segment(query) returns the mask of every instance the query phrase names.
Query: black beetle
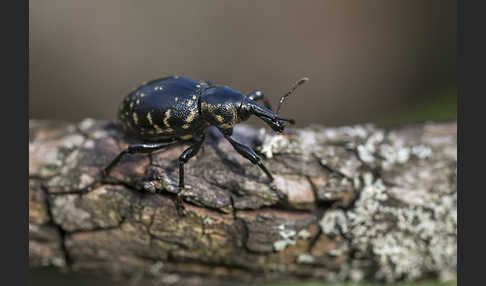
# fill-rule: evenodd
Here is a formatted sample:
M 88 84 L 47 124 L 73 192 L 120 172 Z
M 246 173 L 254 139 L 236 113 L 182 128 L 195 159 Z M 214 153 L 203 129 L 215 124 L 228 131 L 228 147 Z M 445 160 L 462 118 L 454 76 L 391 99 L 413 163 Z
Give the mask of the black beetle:
M 265 99 L 262 91 L 256 90 L 246 95 L 225 86 L 218 86 L 210 82 L 200 82 L 184 77 L 172 76 L 151 81 L 143 84 L 128 94 L 121 104 L 118 111 L 118 124 L 128 136 L 138 138 L 144 143 L 131 145 L 119 154 L 115 158 L 103 171 L 101 177 L 84 189 L 87 191 L 92 189 L 94 185 L 104 179 L 125 154 L 142 153 L 149 153 L 182 141 L 188 141 L 192 144 L 179 156 L 179 192 L 177 198 L 177 206 L 180 211 L 182 206 L 181 195 L 184 188 L 184 163 L 197 154 L 205 138 L 204 130 L 210 126 L 216 126 L 237 152 L 262 169 L 272 182 L 274 178 L 264 165 L 259 155 L 250 147 L 237 142 L 231 138 L 234 125 L 247 119 L 254 114 L 267 123 L 274 131 L 282 132 L 286 126 L 284 121 L 294 123 L 292 119 L 281 118 L 278 114 L 282 103 L 300 85 L 306 82 L 308 78 L 302 78 L 281 98 L 276 112 L 272 111 L 269 102 Z M 286 195 L 272 186 L 282 200 Z M 263 100 L 265 106 L 260 105 L 256 100 Z

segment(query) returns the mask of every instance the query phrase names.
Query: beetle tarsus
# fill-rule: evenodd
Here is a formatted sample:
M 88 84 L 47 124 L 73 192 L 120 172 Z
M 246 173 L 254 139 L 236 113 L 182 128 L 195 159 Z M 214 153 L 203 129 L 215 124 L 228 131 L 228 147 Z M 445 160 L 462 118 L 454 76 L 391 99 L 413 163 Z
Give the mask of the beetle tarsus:
M 184 216 L 185 214 L 185 208 L 183 204 L 183 194 L 184 188 L 179 188 L 179 191 L 176 196 L 175 205 L 177 212 L 179 216 Z
M 274 184 L 271 184 L 270 187 L 276 194 L 280 200 L 284 201 L 288 201 L 288 195 L 283 192 L 277 188 Z
M 81 190 L 82 193 L 86 193 L 92 191 L 96 185 L 97 185 L 101 182 L 97 180 L 95 181 L 83 188 Z

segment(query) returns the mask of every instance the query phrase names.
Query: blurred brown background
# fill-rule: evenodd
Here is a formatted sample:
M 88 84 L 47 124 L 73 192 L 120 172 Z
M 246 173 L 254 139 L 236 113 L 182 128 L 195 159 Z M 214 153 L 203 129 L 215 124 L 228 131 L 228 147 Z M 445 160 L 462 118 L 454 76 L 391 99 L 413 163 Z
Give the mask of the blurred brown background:
M 132 89 L 143 81 L 171 74 L 181 75 L 202 80 L 211 80 L 244 92 L 262 88 L 275 106 L 282 94 L 300 77 L 307 76 L 311 80 L 299 89 L 296 97 L 290 98 L 282 108 L 282 115 L 296 118 L 300 127 L 315 122 L 332 125 L 371 121 L 383 122 L 400 115 L 410 107 L 419 108 L 431 103 L 435 106 L 448 105 L 455 112 L 456 88 L 456 1 L 445 0 L 369 1 L 226 1 L 222 0 L 202 1 L 128 1 L 94 1 L 39 0 L 30 2 L 30 88 L 30 117 L 75 120 L 87 117 L 102 119 L 114 119 L 119 102 Z M 422 118 L 437 119 L 428 110 Z

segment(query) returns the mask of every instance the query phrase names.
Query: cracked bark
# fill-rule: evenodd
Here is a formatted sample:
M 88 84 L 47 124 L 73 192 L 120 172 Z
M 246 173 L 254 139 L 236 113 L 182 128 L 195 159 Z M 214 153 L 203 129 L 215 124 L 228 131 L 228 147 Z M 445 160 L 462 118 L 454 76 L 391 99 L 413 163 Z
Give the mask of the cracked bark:
M 244 125 L 235 128 L 234 138 L 243 143 L 253 145 L 265 158 L 265 164 L 274 175 L 277 187 L 289 196 L 289 202 L 281 203 L 267 184 L 265 175 L 234 151 L 231 146 L 212 130 L 200 153 L 185 165 L 187 191 L 185 195 L 186 216 L 178 217 L 173 198 L 177 188 L 178 158 L 185 146 L 177 146 L 148 155 L 144 154 L 129 155 L 114 169 L 107 180 L 91 192 L 83 194 L 78 191 L 91 182 L 101 169 L 132 141 L 121 134 L 112 123 L 87 119 L 76 124 L 51 121 L 30 120 L 29 127 L 29 261 L 31 267 L 52 266 L 75 271 L 88 271 L 116 277 L 131 277 L 170 284 L 200 284 L 215 279 L 219 281 L 288 281 L 293 279 L 344 280 L 414 280 L 426 278 L 454 279 L 456 274 L 456 227 L 457 223 L 456 200 L 457 130 L 456 123 L 428 123 L 383 130 L 371 125 L 361 125 L 331 128 L 319 126 L 290 130 L 281 135 Z

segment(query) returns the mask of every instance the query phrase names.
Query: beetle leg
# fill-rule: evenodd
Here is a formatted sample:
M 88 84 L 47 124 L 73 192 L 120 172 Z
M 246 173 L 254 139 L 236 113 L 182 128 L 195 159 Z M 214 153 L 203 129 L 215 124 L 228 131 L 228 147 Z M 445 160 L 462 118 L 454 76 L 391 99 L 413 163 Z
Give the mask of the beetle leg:
M 143 144 L 135 144 L 131 145 L 116 156 L 107 167 L 104 168 L 100 177 L 94 180 L 94 182 L 84 188 L 83 191 L 89 191 L 93 189 L 95 185 L 96 185 L 106 178 L 114 167 L 117 165 L 126 154 L 145 153 L 150 153 L 163 148 L 177 143 L 177 140 L 172 142 L 163 143 Z
M 194 139 L 197 141 L 189 147 L 180 155 L 179 160 L 179 191 L 177 195 L 177 203 L 176 207 L 180 215 L 181 213 L 182 209 L 183 211 L 182 197 L 184 189 L 184 164 L 188 162 L 187 161 L 198 153 L 205 138 L 205 137 L 204 133 L 199 139 Z
M 253 91 L 247 95 L 248 98 L 255 101 L 262 100 L 264 104 L 265 107 L 271 110 L 272 110 L 271 104 L 270 103 L 266 97 L 264 97 L 264 93 L 261 91 L 259 90 L 255 90 Z
M 262 161 L 260 156 L 250 147 L 240 143 L 236 141 L 226 134 L 225 137 L 231 144 L 237 152 L 247 159 L 252 163 L 256 165 L 263 171 L 264 171 L 270 180 L 271 184 L 274 180 L 272 175 L 265 166 Z M 271 189 L 275 192 L 280 199 L 287 199 L 287 195 L 280 191 L 275 186 L 271 185 Z

